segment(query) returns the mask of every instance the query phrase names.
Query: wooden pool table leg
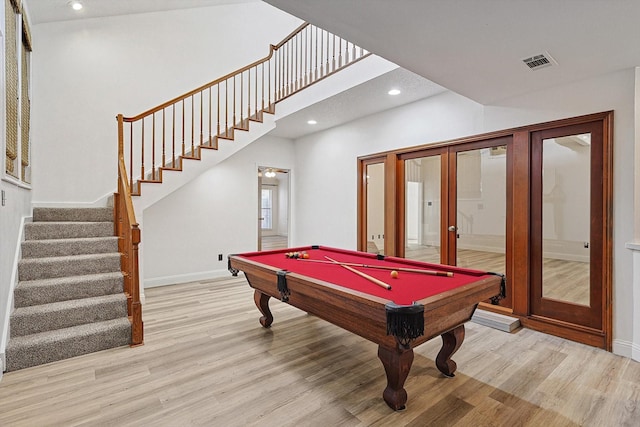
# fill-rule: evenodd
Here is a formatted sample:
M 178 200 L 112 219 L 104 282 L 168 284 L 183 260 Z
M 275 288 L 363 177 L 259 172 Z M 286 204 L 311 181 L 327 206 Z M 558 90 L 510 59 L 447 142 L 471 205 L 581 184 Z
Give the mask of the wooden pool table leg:
M 465 333 L 464 325 L 461 325 L 441 335 L 443 341 L 443 345 L 436 359 L 436 367 L 446 376 L 453 377 L 457 367 L 455 361 L 451 360 L 451 356 L 460 348 L 464 339 Z
M 269 307 L 268 303 L 270 296 L 259 291 L 260 290 L 255 290 L 254 295 L 254 301 L 256 305 L 259 310 L 263 315 L 259 320 L 261 325 L 266 328 L 270 327 L 273 321 L 273 317 Z
M 390 349 L 379 345 L 378 356 L 385 369 L 387 380 L 387 385 L 383 393 L 383 397 L 386 403 L 394 410 L 401 410 L 405 408 L 405 404 L 407 400 L 407 393 L 403 386 L 408 375 L 414 358 L 414 354 L 412 348 L 406 349 L 398 348 Z

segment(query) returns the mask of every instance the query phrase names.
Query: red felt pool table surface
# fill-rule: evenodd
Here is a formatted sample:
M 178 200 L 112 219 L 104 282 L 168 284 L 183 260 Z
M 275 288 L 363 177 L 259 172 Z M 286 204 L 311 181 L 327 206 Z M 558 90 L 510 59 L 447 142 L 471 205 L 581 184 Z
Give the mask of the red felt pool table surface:
M 400 305 L 409 305 L 416 301 L 453 289 L 489 276 L 486 272 L 436 264 L 427 263 L 394 257 L 385 257 L 381 260 L 374 254 L 324 247 L 307 246 L 280 250 L 240 254 L 238 257 L 267 265 L 279 270 L 284 270 L 389 300 Z M 397 268 L 409 268 L 454 273 L 451 277 L 400 271 L 397 278 L 392 278 L 389 270 L 351 266 L 353 268 L 392 286 L 390 291 L 338 265 L 331 264 L 325 257 L 329 257 L 338 262 Z M 308 260 L 302 259 L 287 258 L 286 254 L 295 251 L 309 254 Z

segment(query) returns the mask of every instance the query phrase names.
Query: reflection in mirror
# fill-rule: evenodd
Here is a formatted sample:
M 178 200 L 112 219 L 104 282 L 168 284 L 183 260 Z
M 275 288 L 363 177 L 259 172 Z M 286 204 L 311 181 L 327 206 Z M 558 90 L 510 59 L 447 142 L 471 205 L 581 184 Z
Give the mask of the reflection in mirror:
M 457 239 L 457 266 L 505 274 L 506 266 L 506 145 L 466 151 L 457 153 Z
M 366 170 L 366 197 L 367 203 L 366 210 L 367 216 L 366 229 L 367 243 L 366 252 L 384 254 L 384 163 L 368 164 Z
M 542 201 L 543 258 L 542 297 L 590 306 L 590 296 L 590 178 L 591 140 L 589 133 L 543 140 Z
M 441 263 L 440 247 L 441 205 L 441 155 L 405 160 L 405 258 L 435 263 Z

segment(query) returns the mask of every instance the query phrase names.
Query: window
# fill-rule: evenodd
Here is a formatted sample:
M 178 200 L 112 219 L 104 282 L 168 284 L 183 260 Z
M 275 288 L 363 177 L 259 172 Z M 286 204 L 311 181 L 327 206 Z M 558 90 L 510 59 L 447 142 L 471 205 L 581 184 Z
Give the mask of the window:
M 6 174 L 27 183 L 30 183 L 30 170 L 29 166 L 30 154 L 30 101 L 29 86 L 31 41 L 29 27 L 26 17 L 22 12 L 20 0 L 5 0 L 5 97 L 6 102 L 5 121 L 6 127 L 5 170 Z
M 273 227 L 273 190 L 269 188 L 262 188 L 261 193 L 261 216 L 262 220 L 261 227 L 264 230 L 271 230 Z

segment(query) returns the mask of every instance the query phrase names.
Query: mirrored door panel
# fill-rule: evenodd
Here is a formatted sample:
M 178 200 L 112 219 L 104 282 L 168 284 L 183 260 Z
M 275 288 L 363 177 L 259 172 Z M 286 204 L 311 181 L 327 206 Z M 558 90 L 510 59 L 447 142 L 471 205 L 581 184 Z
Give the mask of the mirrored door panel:
M 456 237 L 456 266 L 506 274 L 506 248 L 507 162 L 507 145 L 491 147 L 457 152 L 456 182 L 457 186 L 456 217 L 455 229 Z
M 542 297 L 591 307 L 590 292 L 590 179 L 591 137 L 589 133 L 542 139 Z
M 603 152 L 603 132 L 601 123 L 596 122 L 551 129 L 533 133 L 531 143 L 532 172 L 531 191 L 531 314 L 593 328 L 602 328 L 603 312 L 603 283 L 606 279 L 603 260 L 604 247 L 603 207 L 605 203 L 604 193 L 606 186 L 603 181 L 605 166 Z
M 441 263 L 441 211 L 442 207 L 441 192 L 442 184 L 441 155 L 434 155 L 430 156 L 408 159 L 404 160 L 405 182 L 405 210 L 404 253 L 406 258 L 435 263 Z

